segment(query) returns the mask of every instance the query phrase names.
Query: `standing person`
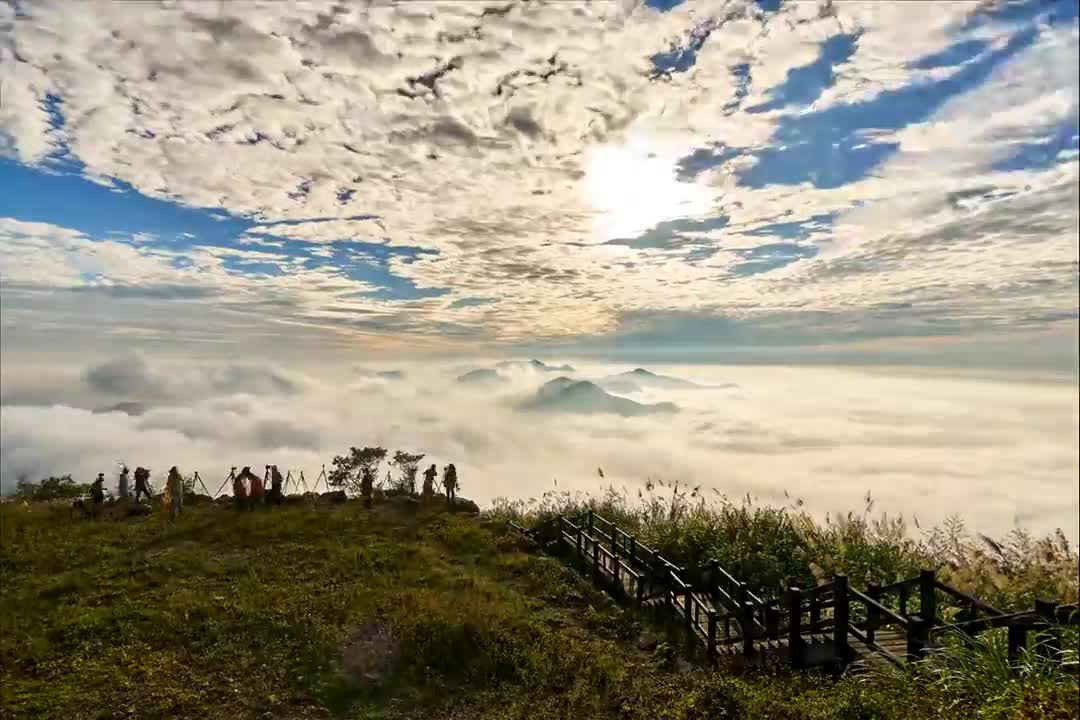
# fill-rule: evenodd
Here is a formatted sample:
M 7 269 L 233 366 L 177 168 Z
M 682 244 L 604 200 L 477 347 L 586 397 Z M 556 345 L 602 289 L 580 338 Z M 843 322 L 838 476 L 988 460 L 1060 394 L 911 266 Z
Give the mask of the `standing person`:
M 104 473 L 98 473 L 97 477 L 93 483 L 91 484 L 90 493 L 91 500 L 96 510 L 104 501 L 104 490 L 103 486 L 104 480 Z
M 150 470 L 142 467 L 137 467 L 134 475 L 135 479 L 135 502 L 139 503 L 141 495 L 145 494 L 147 501 L 152 501 L 152 495 L 149 489 L 149 480 Z
M 252 506 L 262 503 L 264 496 L 264 485 L 263 480 L 250 471 L 250 467 L 245 467 L 244 470 L 249 479 L 249 505 Z
M 370 508 L 372 504 L 373 484 L 373 471 L 363 470 L 361 476 L 361 493 L 365 508 Z
M 243 509 L 247 503 L 247 489 L 244 483 L 245 475 L 249 468 L 245 468 L 243 472 L 238 476 L 233 473 L 233 494 L 236 504 L 238 510 Z
M 454 501 L 457 487 L 457 476 L 455 466 L 451 462 L 444 470 L 443 484 L 445 489 L 447 501 L 448 505 L 452 506 Z
M 129 496 L 129 470 L 126 465 L 122 465 L 118 481 L 118 494 L 121 500 L 126 500 Z
M 423 474 L 424 479 L 422 489 L 422 497 L 431 497 L 434 493 L 434 485 L 437 474 L 436 465 L 433 463 L 430 467 L 425 470 Z
M 184 492 L 183 479 L 176 466 L 173 466 L 169 471 L 167 483 L 170 497 L 170 520 L 175 521 L 182 511 L 183 497 Z
M 283 497 L 282 487 L 283 485 L 283 478 L 276 465 L 270 466 L 271 486 L 268 500 L 274 504 L 281 504 Z

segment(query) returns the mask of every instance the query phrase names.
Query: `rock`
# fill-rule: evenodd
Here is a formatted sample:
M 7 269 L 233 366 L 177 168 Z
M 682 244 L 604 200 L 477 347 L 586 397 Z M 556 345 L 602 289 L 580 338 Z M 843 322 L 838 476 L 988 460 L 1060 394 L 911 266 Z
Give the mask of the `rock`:
M 648 631 L 640 635 L 637 642 L 637 645 L 639 649 L 650 652 L 656 649 L 659 642 L 656 636 Z
M 475 502 L 465 498 L 455 498 L 450 508 L 451 512 L 465 513 L 470 514 L 479 514 L 480 510 L 478 506 Z
M 335 491 L 325 492 L 319 495 L 320 501 L 326 502 L 334 504 L 343 503 L 347 501 L 347 497 L 345 491 Z

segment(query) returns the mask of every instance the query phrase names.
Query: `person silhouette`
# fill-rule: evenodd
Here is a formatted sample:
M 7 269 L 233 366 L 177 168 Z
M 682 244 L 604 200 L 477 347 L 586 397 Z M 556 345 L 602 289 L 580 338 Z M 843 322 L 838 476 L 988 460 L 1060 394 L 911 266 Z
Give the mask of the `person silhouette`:
M 184 488 L 183 478 L 176 466 L 173 466 L 169 471 L 167 480 L 170 500 L 170 520 L 175 521 L 182 511 Z
M 129 487 L 129 469 L 126 465 L 122 465 L 118 480 L 118 494 L 121 499 L 126 499 L 130 496 Z
M 434 485 L 437 474 L 436 465 L 433 463 L 430 467 L 425 470 L 423 474 L 422 496 L 429 497 L 434 494 Z
M 446 495 L 448 505 L 452 505 L 455 499 L 456 491 L 458 485 L 456 468 L 452 462 L 444 470 L 443 483 Z

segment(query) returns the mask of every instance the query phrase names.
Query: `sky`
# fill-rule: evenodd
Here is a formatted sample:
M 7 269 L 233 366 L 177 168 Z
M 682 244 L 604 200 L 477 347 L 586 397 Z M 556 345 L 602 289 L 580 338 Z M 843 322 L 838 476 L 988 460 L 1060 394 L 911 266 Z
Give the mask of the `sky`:
M 1076 445 L 1080 142 L 1080 27 L 1076 2 L 862 2 L 712 1 L 305 3 L 281 2 L 15 2 L 0 5 L 0 332 L 5 440 L 10 446 L 31 408 L 97 409 L 107 398 L 88 395 L 84 374 L 109 361 L 262 373 L 351 378 L 357 364 L 390 368 L 515 356 L 615 366 L 717 366 L 775 381 L 778 366 L 804 367 L 807 386 L 889 368 L 883 393 L 899 389 L 913 368 L 928 388 L 977 381 L 1008 398 L 1054 386 L 1066 456 Z M 190 406 L 194 399 L 167 393 L 154 401 Z M 458 365 L 431 376 L 438 389 Z M 1059 471 L 1058 482 L 1077 484 L 1076 472 Z M 835 401 L 821 412 L 848 417 Z M 272 385 L 237 392 L 276 394 Z

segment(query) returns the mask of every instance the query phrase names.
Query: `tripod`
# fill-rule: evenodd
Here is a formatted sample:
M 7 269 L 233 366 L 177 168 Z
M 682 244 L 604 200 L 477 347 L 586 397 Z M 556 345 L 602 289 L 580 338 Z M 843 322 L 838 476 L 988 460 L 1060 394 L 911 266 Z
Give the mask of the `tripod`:
M 291 474 L 291 470 L 288 470 L 285 482 L 285 492 L 288 493 L 289 484 L 292 483 L 293 491 L 297 490 L 302 486 L 305 492 L 309 492 L 310 490 L 306 482 L 303 470 L 299 471 L 298 477 L 294 478 Z
M 235 480 L 235 472 L 237 468 L 234 465 L 230 470 L 229 474 L 213 497 L 215 498 L 219 495 L 226 485 Z
M 195 471 L 193 480 L 197 481 L 207 495 L 209 496 L 209 492 L 208 489 L 197 471 Z
M 329 492 L 329 487 L 325 467 L 325 465 L 322 465 L 322 469 L 320 474 L 312 487 L 312 491 L 316 493 L 320 481 L 322 481 L 324 485 L 325 491 Z

